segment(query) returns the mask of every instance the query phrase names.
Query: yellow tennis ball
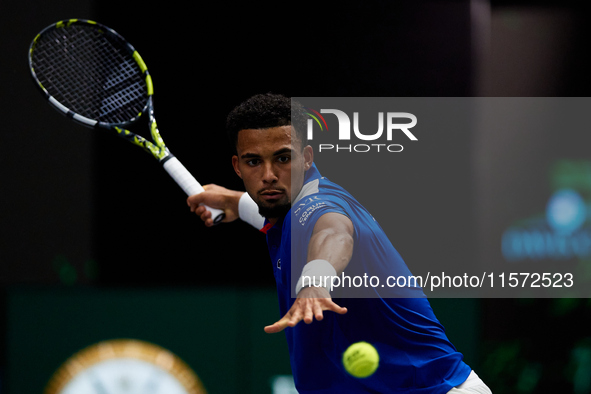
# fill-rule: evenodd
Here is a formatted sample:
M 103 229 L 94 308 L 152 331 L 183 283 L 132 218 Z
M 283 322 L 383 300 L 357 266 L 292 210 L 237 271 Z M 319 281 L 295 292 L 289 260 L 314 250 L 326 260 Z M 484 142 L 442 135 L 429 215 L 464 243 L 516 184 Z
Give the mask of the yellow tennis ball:
M 365 378 L 373 374 L 379 366 L 379 355 L 374 346 L 366 342 L 363 341 L 351 344 L 343 354 L 342 362 L 348 373 L 357 378 Z

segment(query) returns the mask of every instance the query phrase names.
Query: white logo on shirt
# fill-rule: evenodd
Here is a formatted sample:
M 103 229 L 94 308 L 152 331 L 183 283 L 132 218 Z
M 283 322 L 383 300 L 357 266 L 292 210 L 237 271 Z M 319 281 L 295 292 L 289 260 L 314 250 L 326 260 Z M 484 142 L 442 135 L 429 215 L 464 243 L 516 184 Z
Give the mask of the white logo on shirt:
M 312 213 L 316 210 L 322 207 L 326 206 L 326 202 L 321 201 L 320 197 L 316 196 L 310 196 L 312 197 L 307 197 L 300 202 L 297 207 L 294 211 L 294 213 L 298 218 L 299 223 L 303 226 Z

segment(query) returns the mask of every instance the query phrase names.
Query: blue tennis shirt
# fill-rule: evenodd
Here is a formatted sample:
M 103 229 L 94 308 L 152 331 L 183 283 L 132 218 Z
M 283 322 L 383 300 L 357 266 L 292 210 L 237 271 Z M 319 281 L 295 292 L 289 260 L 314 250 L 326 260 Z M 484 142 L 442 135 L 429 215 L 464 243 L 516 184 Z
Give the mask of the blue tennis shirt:
M 294 379 L 298 393 L 425 393 L 442 394 L 465 381 L 472 369 L 463 362 L 463 357 L 449 341 L 421 288 L 417 286 L 402 288 L 383 286 L 353 286 L 360 283 L 359 279 L 334 290 L 331 294 L 335 303 L 349 310 L 343 315 L 324 311 L 324 319 L 307 324 L 301 322 L 294 327 L 285 329 Z M 275 275 L 281 317 L 287 313 L 295 300 L 293 296 L 295 285 L 306 262 L 308 244 L 316 221 L 325 213 L 334 212 L 346 215 L 352 222 L 355 230 L 353 256 L 344 273 L 348 277 L 376 276 L 384 284 L 388 276 L 411 275 L 410 271 L 377 222 L 349 193 L 320 175 L 314 164 L 306 174 L 303 188 L 286 216 L 267 231 L 267 241 Z M 359 341 L 367 341 L 375 346 L 380 356 L 379 369 L 368 378 L 354 378 L 345 371 L 342 362 L 342 355 L 348 346 Z

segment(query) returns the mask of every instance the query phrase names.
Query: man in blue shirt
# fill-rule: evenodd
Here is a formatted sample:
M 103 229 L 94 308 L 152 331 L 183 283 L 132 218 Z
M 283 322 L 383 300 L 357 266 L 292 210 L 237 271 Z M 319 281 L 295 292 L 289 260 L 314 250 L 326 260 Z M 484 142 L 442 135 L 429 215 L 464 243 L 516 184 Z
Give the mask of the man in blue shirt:
M 236 149 L 232 162 L 234 169 L 244 182 L 247 193 L 233 191 L 214 185 L 205 186 L 205 192 L 188 198 L 188 205 L 208 226 L 212 225 L 211 215 L 200 203 L 226 211 L 226 222 L 239 217 L 265 232 L 276 280 L 281 318 L 264 329 L 268 334 L 285 331 L 296 388 L 301 393 L 490 393 L 489 389 L 462 360 L 462 356 L 448 340 L 420 287 L 415 284 L 404 287 L 353 286 L 342 283 L 336 289 L 331 278 L 365 278 L 374 276 L 383 281 L 387 277 L 413 275 L 373 217 L 345 190 L 321 176 L 313 161 L 313 152 L 305 137 L 305 115 L 303 109 L 286 97 L 269 94 L 254 96 L 234 109 L 228 117 L 227 127 L 230 138 Z M 348 346 L 359 341 L 371 342 L 380 353 L 380 366 L 369 378 L 359 379 L 347 374 L 341 362 L 342 355 Z

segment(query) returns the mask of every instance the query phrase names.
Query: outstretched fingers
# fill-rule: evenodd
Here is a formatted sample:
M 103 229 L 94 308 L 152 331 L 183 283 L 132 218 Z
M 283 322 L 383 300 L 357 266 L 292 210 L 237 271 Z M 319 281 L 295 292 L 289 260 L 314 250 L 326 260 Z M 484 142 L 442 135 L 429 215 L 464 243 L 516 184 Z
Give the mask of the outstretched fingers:
M 288 327 L 294 327 L 302 320 L 307 324 L 311 324 L 314 320 L 321 321 L 324 317 L 324 311 L 331 311 L 339 314 L 343 314 L 347 313 L 347 308 L 342 307 L 333 302 L 331 298 L 297 298 L 289 311 L 279 320 L 273 324 L 265 327 L 264 330 L 268 333 L 276 333 L 282 331 Z

